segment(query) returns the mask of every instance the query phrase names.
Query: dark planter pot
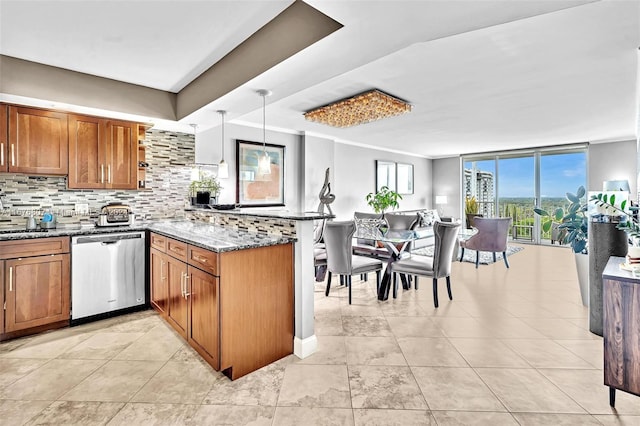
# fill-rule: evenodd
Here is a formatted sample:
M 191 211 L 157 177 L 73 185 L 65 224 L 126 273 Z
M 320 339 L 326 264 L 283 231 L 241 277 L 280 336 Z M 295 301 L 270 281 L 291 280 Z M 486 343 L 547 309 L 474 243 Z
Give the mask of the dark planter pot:
M 467 229 L 472 229 L 474 217 L 483 217 L 483 214 L 471 213 L 466 213 L 466 225 Z

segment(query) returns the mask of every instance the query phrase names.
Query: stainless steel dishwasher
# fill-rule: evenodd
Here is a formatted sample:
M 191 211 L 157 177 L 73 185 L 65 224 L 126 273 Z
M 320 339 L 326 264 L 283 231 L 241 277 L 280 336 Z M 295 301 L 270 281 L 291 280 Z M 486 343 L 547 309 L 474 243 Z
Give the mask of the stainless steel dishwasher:
M 72 237 L 72 280 L 71 285 L 72 301 L 71 313 L 72 321 L 97 315 L 145 304 L 145 232 L 128 232 Z

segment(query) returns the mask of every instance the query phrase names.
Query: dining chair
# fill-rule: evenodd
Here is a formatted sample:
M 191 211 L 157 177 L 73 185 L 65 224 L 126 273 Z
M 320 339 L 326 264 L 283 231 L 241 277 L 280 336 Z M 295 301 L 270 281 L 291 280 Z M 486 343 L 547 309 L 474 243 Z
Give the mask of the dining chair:
M 435 241 L 433 257 L 414 255 L 407 259 L 401 259 L 389 265 L 392 273 L 402 273 L 410 275 L 433 277 L 433 290 L 434 306 L 438 308 L 438 292 L 437 283 L 439 278 L 446 278 L 447 290 L 449 298 L 452 301 L 452 296 L 450 276 L 453 254 L 461 225 L 460 223 L 440 222 L 438 221 L 433 224 L 433 229 Z M 394 279 L 394 296 L 397 291 L 397 283 Z M 416 280 L 416 290 L 419 288 Z
M 333 273 L 342 277 L 349 289 L 349 305 L 352 301 L 351 276 L 363 274 L 370 272 L 376 272 L 377 280 L 377 289 L 379 289 L 380 283 L 381 271 L 383 266 L 380 260 L 352 254 L 352 239 L 356 229 L 355 221 L 331 221 L 326 223 L 324 234 L 328 275 L 325 296 L 329 295 Z
M 413 215 L 407 214 L 388 213 L 384 214 L 384 218 L 390 230 L 409 230 L 413 229 L 418 223 L 420 218 L 417 213 Z
M 496 262 L 496 252 L 502 252 L 505 265 L 509 268 L 506 251 L 507 247 L 508 231 L 511 226 L 512 218 L 490 218 L 476 217 L 474 220 L 474 226 L 478 232 L 467 239 L 459 242 L 461 250 L 461 259 L 463 258 L 465 249 L 469 249 L 476 250 L 476 269 L 479 265 L 479 253 L 482 251 L 493 253 L 493 261 Z

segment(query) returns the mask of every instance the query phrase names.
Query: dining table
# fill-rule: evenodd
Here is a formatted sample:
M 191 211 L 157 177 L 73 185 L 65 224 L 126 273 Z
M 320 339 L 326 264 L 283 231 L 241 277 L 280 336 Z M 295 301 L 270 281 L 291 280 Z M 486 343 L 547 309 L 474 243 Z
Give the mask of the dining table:
M 392 282 L 391 269 L 389 266 L 394 262 L 404 257 L 410 255 L 408 251 L 413 241 L 428 238 L 432 238 L 434 235 L 432 228 L 426 228 L 414 230 L 390 230 L 383 227 L 374 227 L 360 226 L 356 231 L 354 238 L 379 242 L 387 251 L 389 255 L 387 259 L 387 266 L 384 271 L 381 283 L 378 292 L 378 300 L 383 301 L 387 301 Z M 404 290 L 409 288 L 408 279 L 403 277 L 402 282 Z

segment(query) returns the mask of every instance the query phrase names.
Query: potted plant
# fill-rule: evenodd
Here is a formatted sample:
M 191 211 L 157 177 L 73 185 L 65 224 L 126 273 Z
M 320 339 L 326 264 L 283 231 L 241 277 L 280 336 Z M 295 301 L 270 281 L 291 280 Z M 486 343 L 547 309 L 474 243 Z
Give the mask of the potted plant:
M 573 251 L 577 269 L 581 296 L 583 305 L 588 307 L 589 275 L 588 248 L 588 226 L 589 222 L 587 212 L 586 191 L 584 187 L 580 186 L 575 194 L 571 193 L 566 193 L 566 199 L 570 202 L 566 208 L 559 207 L 551 214 L 545 210 L 535 207 L 534 212 L 543 218 L 542 227 L 543 231 L 548 232 L 552 229 L 553 224 L 557 223 L 557 229 L 559 233 L 558 240 L 560 244 L 570 245 Z
M 216 200 L 222 187 L 215 177 L 208 176 L 203 171 L 199 171 L 199 179 L 191 182 L 189 186 L 189 193 L 192 205 L 199 204 L 197 203 L 198 195 L 202 197 L 211 199 Z
M 467 229 L 471 229 L 473 224 L 473 217 L 482 217 L 482 214 L 479 214 L 479 205 L 474 195 L 470 197 L 466 196 L 465 199 L 465 207 L 466 225 Z
M 397 209 L 399 206 L 398 200 L 402 199 L 401 195 L 385 186 L 384 186 L 376 193 L 371 193 L 367 194 L 366 199 L 367 203 L 371 206 L 376 213 L 380 213 L 384 214 L 385 210 L 390 208 Z

